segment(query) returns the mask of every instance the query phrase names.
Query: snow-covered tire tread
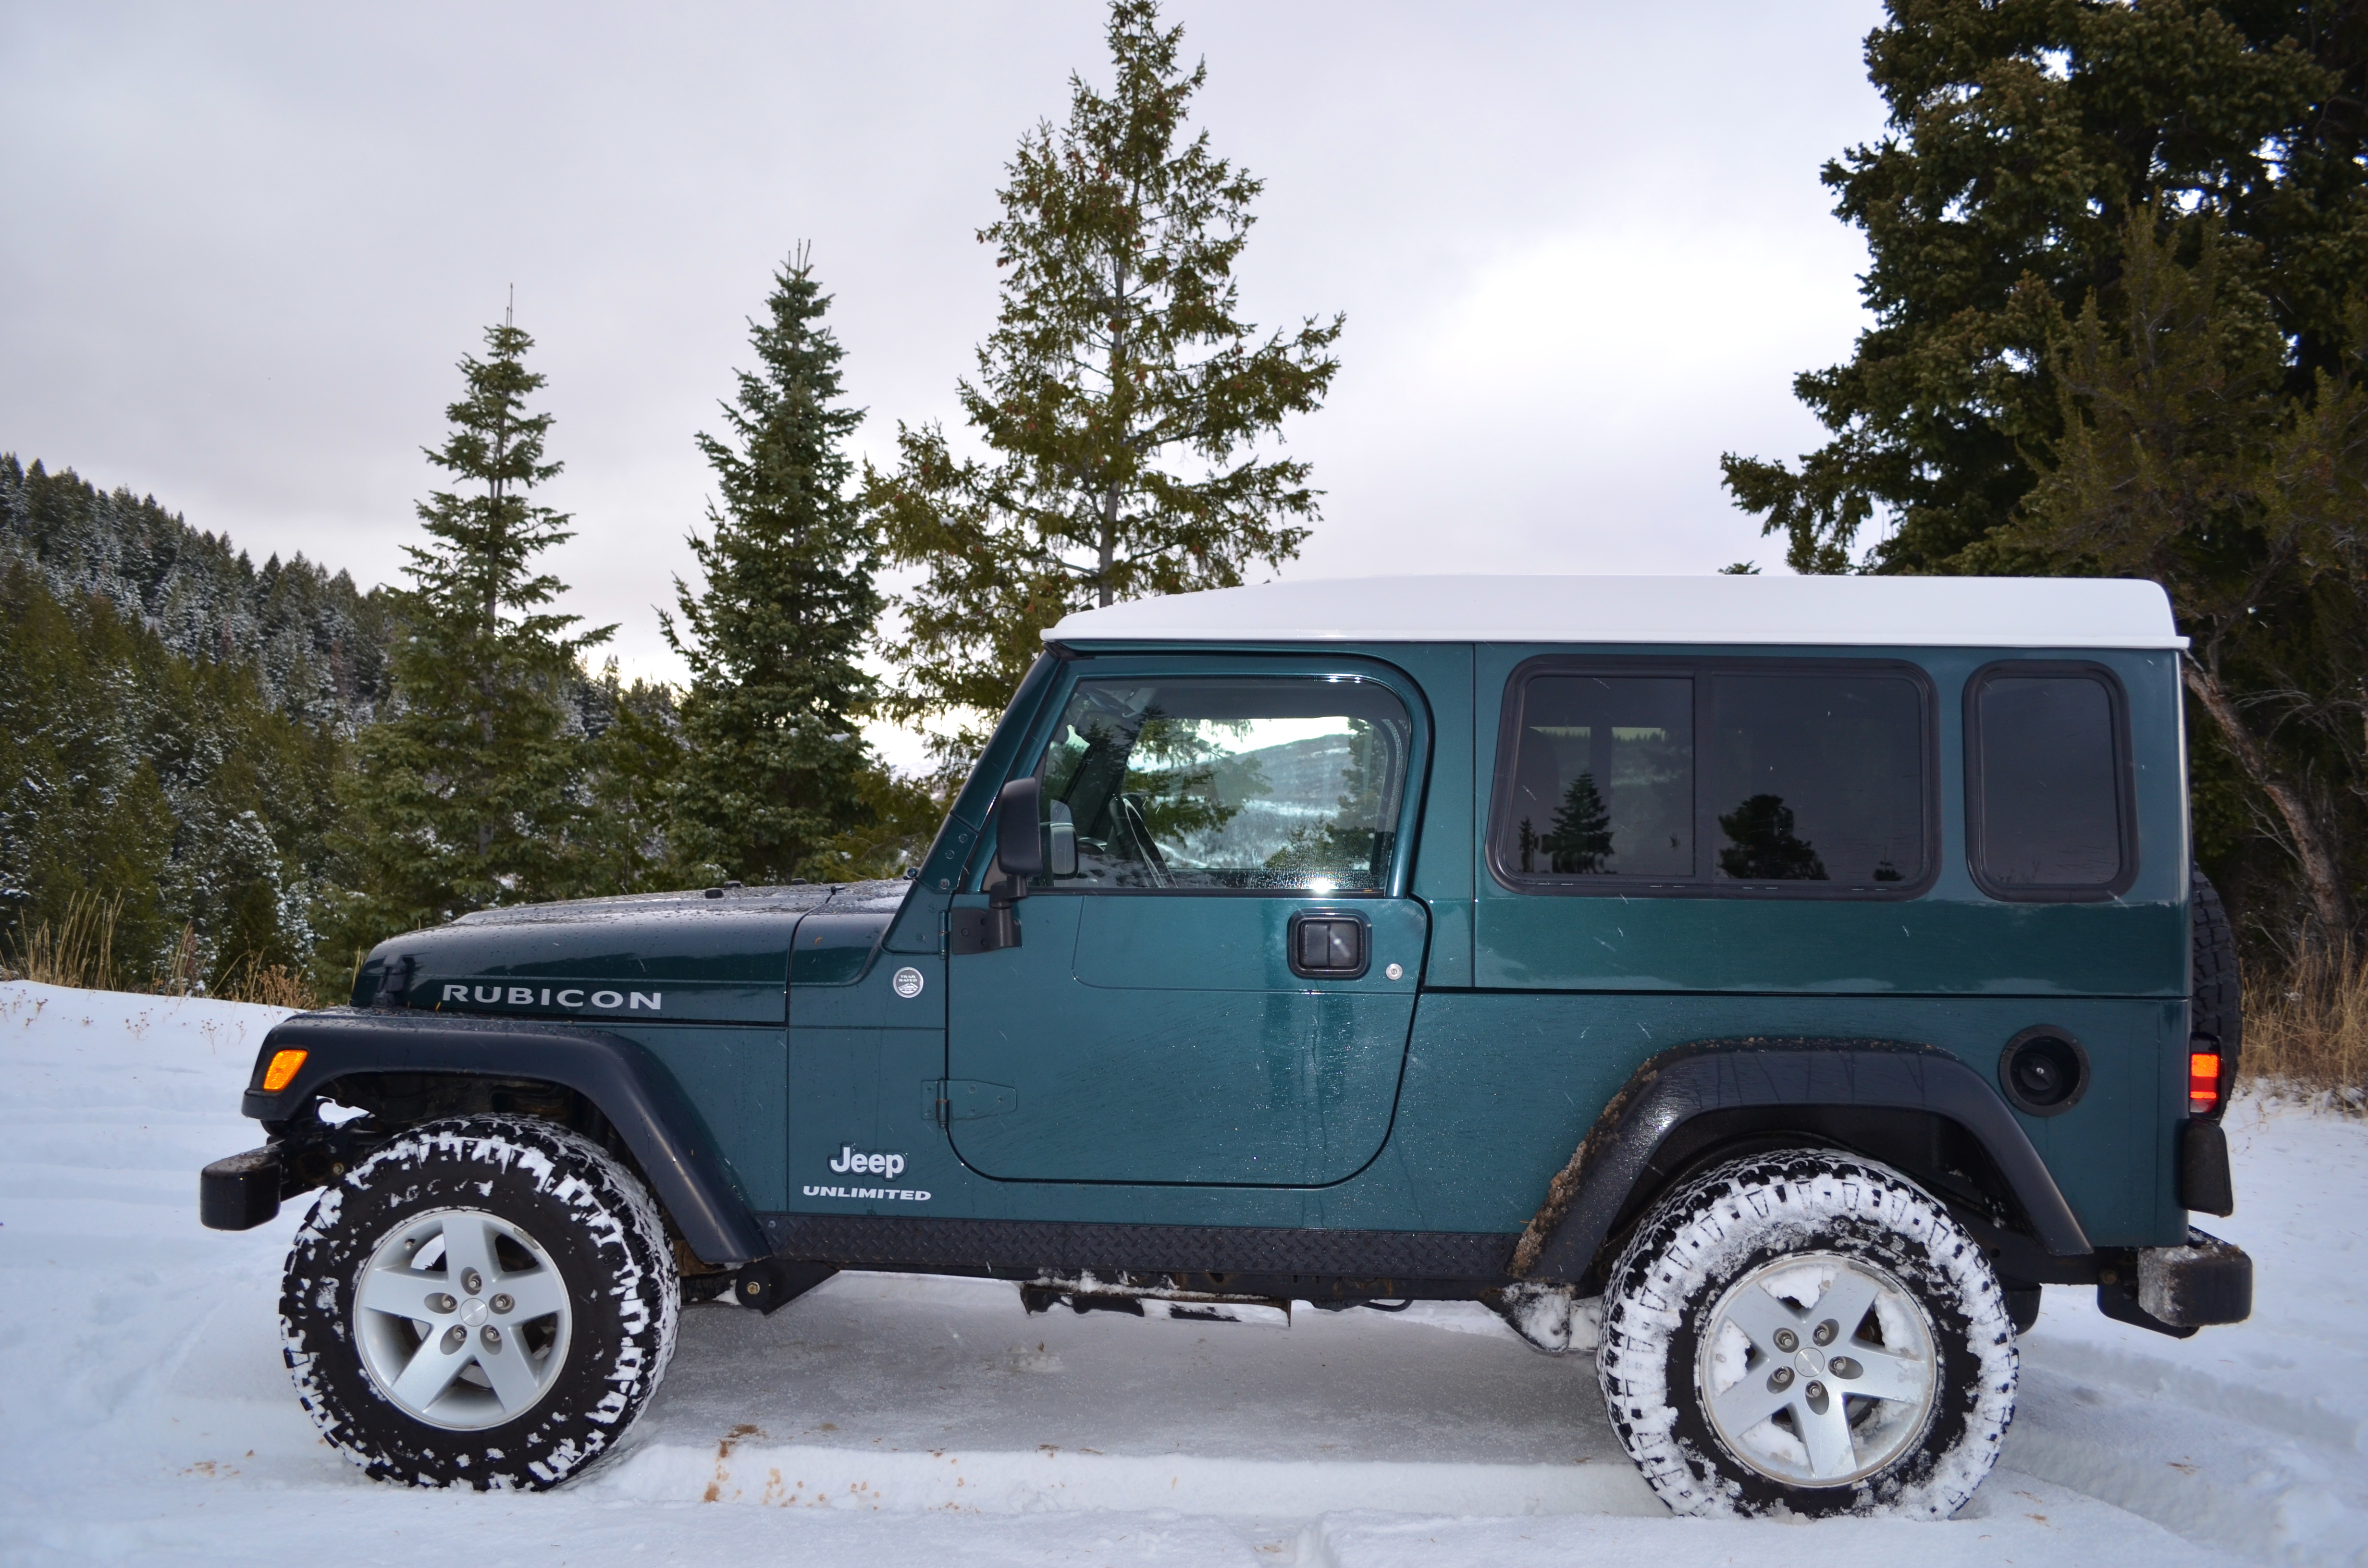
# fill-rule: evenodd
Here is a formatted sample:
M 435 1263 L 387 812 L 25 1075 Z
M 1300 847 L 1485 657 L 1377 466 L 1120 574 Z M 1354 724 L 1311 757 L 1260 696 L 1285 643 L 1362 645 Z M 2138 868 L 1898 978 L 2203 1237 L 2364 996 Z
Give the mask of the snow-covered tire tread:
M 1638 1228 L 1610 1275 L 1598 1360 L 1599 1379 L 1614 1429 L 1650 1486 L 1675 1513 L 1691 1516 L 1850 1515 L 1947 1518 L 1968 1500 L 1993 1467 L 2013 1413 L 2020 1360 L 2004 1293 L 1983 1251 L 1937 1200 L 1899 1173 L 1873 1160 L 1816 1151 L 1787 1151 L 1740 1158 L 1712 1169 L 1667 1197 Z M 1839 1252 L 1874 1263 L 1907 1286 L 1931 1321 L 1941 1382 L 1924 1439 L 1884 1470 L 1847 1486 L 1809 1490 L 1785 1486 L 1726 1453 L 1691 1392 L 1699 1319 L 1735 1279 L 1775 1256 L 1816 1251 Z
M 281 1347 L 301 1401 L 333 1449 L 374 1477 L 427 1486 L 460 1485 L 483 1490 L 544 1490 L 571 1479 L 616 1451 L 662 1379 L 674 1349 L 680 1294 L 675 1262 L 660 1213 L 643 1183 L 598 1144 L 562 1126 L 524 1117 L 474 1115 L 424 1125 L 397 1134 L 322 1193 L 296 1234 L 287 1261 L 280 1311 Z M 363 1368 L 350 1321 L 358 1275 L 381 1238 L 405 1216 L 456 1206 L 502 1210 L 553 1255 L 571 1289 L 573 1321 L 567 1358 L 546 1396 L 514 1421 L 476 1431 L 452 1431 L 416 1421 L 382 1394 Z

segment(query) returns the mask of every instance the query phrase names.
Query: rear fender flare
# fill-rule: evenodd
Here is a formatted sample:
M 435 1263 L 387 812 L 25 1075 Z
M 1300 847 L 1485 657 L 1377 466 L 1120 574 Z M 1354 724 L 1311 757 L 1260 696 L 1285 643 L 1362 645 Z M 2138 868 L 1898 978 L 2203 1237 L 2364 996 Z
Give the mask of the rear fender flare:
M 1956 1124 L 1980 1143 L 2006 1184 L 2037 1242 L 2054 1257 L 2080 1256 L 2092 1250 L 2076 1216 L 2010 1109 L 1985 1079 L 1954 1057 L 1930 1047 L 1893 1041 L 1797 1038 L 1716 1040 L 1696 1042 L 1659 1053 L 1643 1063 L 1607 1105 L 1564 1169 L 1555 1177 L 1516 1247 L 1509 1271 L 1517 1278 L 1574 1283 L 1588 1276 L 1664 1143 L 1685 1123 L 1701 1117 L 1743 1108 L 1902 1110 L 1928 1114 Z
M 445 1074 L 547 1082 L 579 1093 L 607 1118 L 632 1153 L 689 1250 L 710 1264 L 731 1267 L 768 1254 L 760 1230 L 702 1119 L 673 1077 L 647 1050 L 613 1033 L 578 1026 L 376 1009 L 338 1008 L 288 1017 L 266 1036 L 242 1103 L 243 1113 L 268 1124 L 284 1123 L 342 1077 L 375 1074 Z M 293 1079 L 276 1094 L 260 1087 L 267 1065 L 276 1052 L 302 1049 L 308 1056 Z

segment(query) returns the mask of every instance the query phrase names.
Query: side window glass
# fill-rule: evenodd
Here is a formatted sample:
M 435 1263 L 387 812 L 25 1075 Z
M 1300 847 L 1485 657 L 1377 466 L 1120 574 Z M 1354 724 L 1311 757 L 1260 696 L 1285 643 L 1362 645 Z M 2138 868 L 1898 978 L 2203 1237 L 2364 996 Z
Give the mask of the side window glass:
M 1710 874 L 1722 881 L 1832 882 L 1867 887 L 1920 881 L 1925 871 L 1924 747 L 1918 688 L 1901 677 L 1804 674 L 1713 676 L 1705 723 L 1705 809 L 1716 832 Z
M 1171 679 L 1087 679 L 1072 692 L 1039 767 L 1048 868 L 1034 885 L 1050 891 L 1113 888 L 1301 890 L 1325 894 L 1379 891 L 1388 885 L 1414 729 L 1404 704 L 1383 685 L 1354 677 L 1181 677 Z
M 2009 666 L 1976 677 L 1972 695 L 1971 799 L 1975 875 L 1986 891 L 2003 898 L 2106 896 L 2125 887 L 2131 868 L 2124 797 L 2120 707 L 2114 688 L 2095 673 L 2026 673 Z
M 1907 892 L 1925 881 L 1931 863 L 1931 790 L 1924 686 L 1907 675 L 1797 669 L 1742 670 L 1708 666 L 1625 673 L 1543 670 L 1530 673 L 1512 699 L 1518 715 L 1491 848 L 1499 872 L 1515 881 L 1594 892 L 1812 884 L 1826 892 Z
M 1533 677 L 1526 692 L 1514 780 L 1509 868 L 1524 874 L 1691 878 L 1695 875 L 1692 678 L 1574 676 Z

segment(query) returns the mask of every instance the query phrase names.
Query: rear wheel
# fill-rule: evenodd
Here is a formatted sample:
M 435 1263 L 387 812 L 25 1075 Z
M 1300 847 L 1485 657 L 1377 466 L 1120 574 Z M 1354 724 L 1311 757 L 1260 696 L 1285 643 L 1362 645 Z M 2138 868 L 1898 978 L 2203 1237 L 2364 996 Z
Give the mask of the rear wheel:
M 427 1485 L 540 1489 L 560 1483 L 616 1448 L 661 1378 L 673 1346 L 679 1287 L 661 1221 L 641 1184 L 600 1147 L 565 1129 L 518 1118 L 477 1117 L 425 1126 L 395 1137 L 322 1196 L 290 1251 L 281 1303 L 282 1346 L 302 1399 L 332 1446 L 375 1476 Z
M 1615 1267 L 1607 1294 L 1598 1370 L 1614 1427 L 1652 1488 L 1679 1514 L 1880 1514 L 1945 1517 L 1964 1504 L 1992 1467 L 2012 1411 L 2018 1365 L 2006 1299 L 1981 1250 L 1934 1199 L 1876 1162 L 1807 1151 L 1754 1156 L 1722 1165 L 1671 1195 L 1645 1221 Z

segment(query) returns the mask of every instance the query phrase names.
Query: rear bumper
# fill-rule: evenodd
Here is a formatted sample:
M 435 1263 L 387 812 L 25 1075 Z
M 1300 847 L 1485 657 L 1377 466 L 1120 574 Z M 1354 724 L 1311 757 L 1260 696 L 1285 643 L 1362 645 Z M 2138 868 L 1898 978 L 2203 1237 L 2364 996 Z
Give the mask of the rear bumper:
M 2098 1306 L 2106 1316 L 2179 1337 L 2186 1337 L 2201 1327 L 2238 1323 L 2249 1317 L 2253 1292 L 2253 1262 L 2242 1249 L 2191 1227 L 2186 1244 L 2138 1250 L 2134 1270 L 2109 1270 L 2100 1275 L 2098 1286 Z
M 2138 1301 L 2147 1314 L 2174 1326 L 2196 1327 L 2244 1322 L 2250 1314 L 2253 1289 L 2253 1262 L 2242 1249 L 2191 1228 L 2186 1246 L 2145 1249 L 2139 1253 Z

